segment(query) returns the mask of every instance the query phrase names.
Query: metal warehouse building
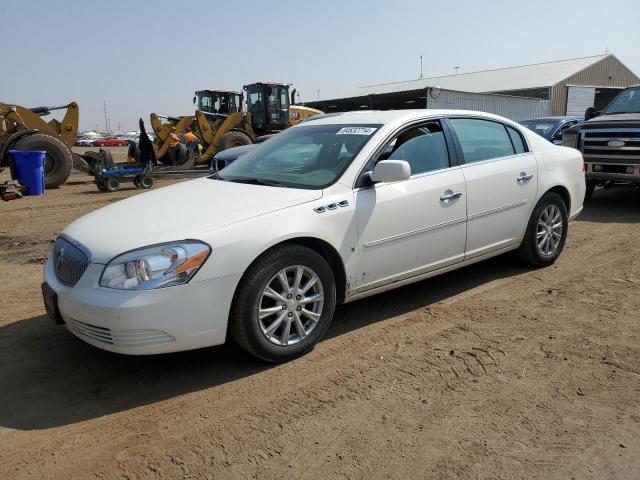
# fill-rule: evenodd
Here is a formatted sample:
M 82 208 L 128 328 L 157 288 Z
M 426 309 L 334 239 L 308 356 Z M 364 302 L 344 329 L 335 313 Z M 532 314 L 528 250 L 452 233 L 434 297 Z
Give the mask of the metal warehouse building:
M 607 105 L 620 90 L 630 85 L 640 83 L 640 78 L 611 54 L 451 75 L 361 87 L 355 97 L 309 102 L 305 104 L 328 112 L 366 109 L 445 108 L 479 110 L 499 114 L 517 121 L 543 115 L 582 115 L 587 107 L 594 105 L 598 110 Z M 437 96 L 436 86 L 442 89 Z

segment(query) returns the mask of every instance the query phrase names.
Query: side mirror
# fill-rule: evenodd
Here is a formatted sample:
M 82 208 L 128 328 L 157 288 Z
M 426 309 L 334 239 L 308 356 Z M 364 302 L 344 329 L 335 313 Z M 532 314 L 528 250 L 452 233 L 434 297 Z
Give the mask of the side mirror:
M 587 121 L 591 119 L 592 118 L 596 117 L 599 113 L 596 109 L 595 107 L 591 106 L 592 107 L 588 107 L 585 112 L 585 121 Z
M 373 171 L 370 175 L 371 180 L 374 182 L 393 182 L 405 180 L 409 178 L 411 174 L 411 168 L 408 162 L 401 160 L 383 160 L 377 163 Z
M 564 131 L 564 130 L 560 129 L 562 130 L 557 131 L 553 136 L 553 140 L 562 140 L 563 135 Z

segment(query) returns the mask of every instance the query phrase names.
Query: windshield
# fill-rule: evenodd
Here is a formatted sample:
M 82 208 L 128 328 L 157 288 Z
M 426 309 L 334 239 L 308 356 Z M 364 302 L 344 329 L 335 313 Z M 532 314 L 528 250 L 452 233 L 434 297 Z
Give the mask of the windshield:
M 292 128 L 278 134 L 242 156 L 221 171 L 217 178 L 222 180 L 300 188 L 318 189 L 326 187 L 335 182 L 379 127 L 379 125 L 333 125 L 306 125 Z
M 629 88 L 621 92 L 602 112 L 603 115 L 608 115 L 624 113 L 640 113 L 640 87 L 636 87 L 634 88 Z
M 198 109 L 208 113 L 219 113 L 221 106 L 221 101 L 218 95 L 213 94 L 209 94 L 199 93 L 197 96 L 197 105 Z
M 555 121 L 551 121 L 539 120 L 541 121 L 533 120 L 526 121 L 520 122 L 520 124 L 533 131 L 541 136 L 545 137 L 554 127 L 557 123 Z

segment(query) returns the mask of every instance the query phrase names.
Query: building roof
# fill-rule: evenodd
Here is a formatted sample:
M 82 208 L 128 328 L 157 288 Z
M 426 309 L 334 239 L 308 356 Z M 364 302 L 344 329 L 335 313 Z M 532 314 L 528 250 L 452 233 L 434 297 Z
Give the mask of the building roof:
M 366 86 L 360 87 L 360 95 L 387 93 L 406 90 L 414 90 L 437 85 L 444 89 L 480 93 L 485 93 L 546 87 L 550 87 L 612 55 L 605 54 L 594 56 L 519 66 L 450 75 L 399 82 Z

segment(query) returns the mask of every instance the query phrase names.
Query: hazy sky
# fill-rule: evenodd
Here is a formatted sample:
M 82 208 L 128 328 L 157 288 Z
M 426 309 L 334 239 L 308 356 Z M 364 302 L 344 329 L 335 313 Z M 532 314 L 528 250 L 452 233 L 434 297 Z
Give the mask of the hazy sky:
M 3 64 L 0 80 L 0 100 L 29 106 L 64 104 L 75 99 L 80 105 L 81 128 L 104 128 L 103 99 L 106 103 L 112 127 L 132 128 L 141 115 L 146 121 L 150 112 L 175 115 L 192 113 L 192 93 L 199 88 L 240 90 L 244 84 L 262 80 L 292 82 L 301 93 L 301 101 L 323 98 L 352 95 L 361 85 L 418 78 L 420 54 L 424 57 L 424 77 L 453 73 L 453 66 L 459 66 L 462 72 L 601 54 L 607 49 L 635 72 L 640 74 L 640 0 L 520 1 L 423 0 L 365 1 L 195 1 L 61 1 L 0 0 L 0 58 Z

